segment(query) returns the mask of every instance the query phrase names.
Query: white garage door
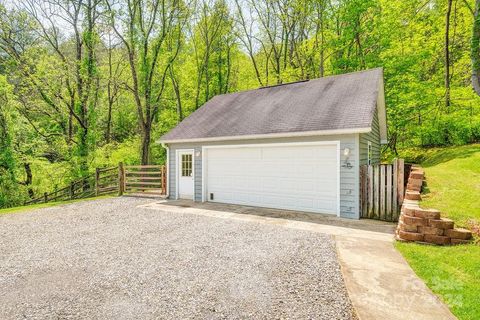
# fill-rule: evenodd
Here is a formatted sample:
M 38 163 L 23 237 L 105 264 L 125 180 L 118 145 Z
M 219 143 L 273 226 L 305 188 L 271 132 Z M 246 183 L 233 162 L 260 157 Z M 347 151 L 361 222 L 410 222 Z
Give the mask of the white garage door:
M 339 169 L 337 143 L 332 144 L 310 145 L 278 145 L 238 147 L 207 148 L 205 154 L 206 164 L 205 168 L 206 190 L 205 199 L 209 201 L 314 212 L 337 214 L 339 197 L 338 176 Z

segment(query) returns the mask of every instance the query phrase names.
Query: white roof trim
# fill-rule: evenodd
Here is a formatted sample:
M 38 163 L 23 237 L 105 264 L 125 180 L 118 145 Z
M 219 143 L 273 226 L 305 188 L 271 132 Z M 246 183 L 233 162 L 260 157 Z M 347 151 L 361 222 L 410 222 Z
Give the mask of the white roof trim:
M 218 141 L 241 140 L 272 138 L 304 137 L 309 136 L 330 135 L 345 134 L 366 133 L 371 132 L 371 127 L 367 127 L 365 128 L 337 129 L 331 130 L 312 131 L 298 132 L 273 133 L 267 134 L 248 135 L 232 136 L 213 137 L 201 138 L 183 139 L 171 140 L 157 140 L 156 143 L 182 143 L 201 142 Z
M 379 124 L 380 137 L 381 141 L 387 141 L 388 137 L 387 120 L 386 108 L 385 103 L 385 94 L 384 85 L 383 68 L 382 71 L 382 76 L 379 81 L 379 91 L 377 99 L 377 109 Z

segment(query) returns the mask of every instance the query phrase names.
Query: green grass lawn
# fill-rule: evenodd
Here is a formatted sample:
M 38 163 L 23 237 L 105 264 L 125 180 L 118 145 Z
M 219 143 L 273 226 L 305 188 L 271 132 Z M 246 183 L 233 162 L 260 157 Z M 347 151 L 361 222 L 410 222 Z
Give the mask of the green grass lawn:
M 110 195 L 104 195 L 106 196 L 101 196 L 93 198 L 79 199 L 62 201 L 37 204 L 32 205 L 7 208 L 0 209 L 0 215 L 4 214 L 29 211 L 36 209 L 45 208 L 55 206 L 72 203 L 83 201 L 99 199 L 113 197 Z
M 419 244 L 397 242 L 396 247 L 401 252 L 417 275 L 424 280 L 428 287 L 434 292 L 440 296 L 443 301 L 447 304 L 452 312 L 460 319 L 478 320 L 480 316 L 480 246 L 476 245 L 466 245 L 446 247 L 421 245 Z
M 439 149 L 419 150 L 407 152 L 407 159 L 413 155 L 422 165 L 425 170 L 428 186 L 421 204 L 423 207 L 434 208 L 441 210 L 442 216 L 452 218 L 458 226 L 467 227 L 478 232 L 478 228 L 480 224 L 480 144 Z M 476 244 L 449 247 L 431 246 L 408 243 L 396 243 L 397 249 L 402 253 L 418 276 L 422 278 L 433 291 L 441 297 L 459 319 L 480 319 L 480 246 Z

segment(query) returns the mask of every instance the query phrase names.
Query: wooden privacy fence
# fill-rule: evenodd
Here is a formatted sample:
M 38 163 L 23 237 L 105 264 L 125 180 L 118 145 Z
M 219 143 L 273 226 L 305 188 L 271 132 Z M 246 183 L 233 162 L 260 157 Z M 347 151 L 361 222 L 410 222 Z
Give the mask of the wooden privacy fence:
M 365 165 L 360 167 L 360 203 L 361 217 L 386 221 L 398 221 L 401 206 L 403 202 L 405 182 L 404 173 L 404 159 L 395 159 L 392 164 L 387 164 Z
M 119 194 L 137 192 L 135 193 L 141 192 L 150 194 L 165 195 L 166 193 L 166 170 L 164 165 L 138 165 L 124 166 L 120 163 L 119 170 L 119 177 L 120 185 Z
M 162 165 L 124 166 L 121 162 L 118 167 L 100 168 L 96 168 L 95 173 L 80 179 L 73 181 L 67 186 L 49 193 L 47 191 L 38 197 L 25 202 L 25 205 L 86 198 L 116 193 L 121 195 L 125 192 L 148 192 L 148 194 L 153 194 L 166 195 L 166 167 Z

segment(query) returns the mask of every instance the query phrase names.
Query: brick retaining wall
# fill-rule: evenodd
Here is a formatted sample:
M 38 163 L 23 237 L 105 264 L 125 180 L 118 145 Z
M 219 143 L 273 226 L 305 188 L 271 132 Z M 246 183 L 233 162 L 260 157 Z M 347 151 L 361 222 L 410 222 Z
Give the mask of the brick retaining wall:
M 402 206 L 398 225 L 396 231 L 396 239 L 402 241 L 411 241 L 441 245 L 452 245 L 468 243 L 472 241 L 472 233 L 468 230 L 454 227 L 454 223 L 451 219 L 441 218 L 440 210 L 432 209 L 428 209 L 420 208 L 419 203 L 421 199 L 421 189 L 424 182 L 424 170 L 417 166 L 413 166 L 409 176 L 405 195 L 405 199 Z

